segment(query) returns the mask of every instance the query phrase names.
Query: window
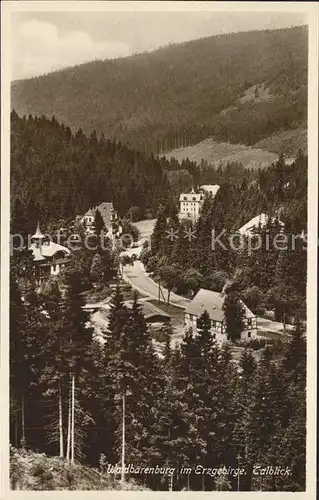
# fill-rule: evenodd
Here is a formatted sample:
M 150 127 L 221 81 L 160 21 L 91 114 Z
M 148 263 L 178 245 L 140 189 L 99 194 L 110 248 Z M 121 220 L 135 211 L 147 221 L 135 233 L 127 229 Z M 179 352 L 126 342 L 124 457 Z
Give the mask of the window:
M 247 322 L 248 326 L 251 326 L 252 324 L 252 318 L 248 318 Z
M 187 197 L 185 195 L 184 200 L 185 201 L 187 201 Z
M 251 332 L 249 330 L 248 334 L 248 338 L 251 338 Z

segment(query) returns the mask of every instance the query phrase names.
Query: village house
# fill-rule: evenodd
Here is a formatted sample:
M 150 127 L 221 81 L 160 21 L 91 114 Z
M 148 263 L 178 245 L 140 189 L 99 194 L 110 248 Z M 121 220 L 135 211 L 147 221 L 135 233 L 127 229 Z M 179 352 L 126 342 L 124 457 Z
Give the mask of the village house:
M 181 193 L 179 200 L 180 204 L 179 219 L 189 219 L 194 223 L 198 220 L 200 213 L 206 195 L 213 197 L 215 197 L 220 185 L 203 185 L 198 189 L 198 193 L 195 192 L 193 188 L 190 193 Z
M 36 275 L 38 282 L 40 282 L 46 279 L 51 275 L 58 275 L 68 262 L 71 251 L 66 247 L 52 241 L 45 235 L 41 234 L 39 222 L 35 233 L 31 238 L 31 243 L 28 250 L 32 251 Z
M 198 218 L 200 213 L 200 211 L 204 198 L 203 193 L 195 193 L 194 189 L 192 189 L 191 193 L 182 193 L 179 198 L 180 204 L 179 219 L 188 219 L 195 223 Z
M 95 217 L 98 209 L 101 214 L 105 228 L 107 232 L 107 236 L 112 239 L 113 239 L 116 234 L 118 230 L 117 224 L 118 216 L 113 206 L 113 202 L 104 202 L 100 204 L 90 208 L 84 215 L 81 219 L 81 222 L 84 226 L 87 234 L 94 234 L 95 230 Z
M 199 318 L 206 309 L 211 321 L 211 333 L 215 335 L 217 343 L 220 345 L 224 344 L 227 340 L 226 328 L 225 324 L 223 306 L 225 294 L 201 288 L 185 310 L 185 330 L 192 329 L 195 333 L 197 330 L 197 322 Z M 249 340 L 257 337 L 257 318 L 244 303 L 240 301 L 245 313 L 244 320 L 245 327 L 241 334 L 241 340 Z
M 258 229 L 259 227 L 263 228 L 267 225 L 269 217 L 265 213 L 261 213 L 249 221 L 238 230 L 239 233 L 246 236 L 252 236 L 255 229 Z M 278 222 L 282 229 L 283 231 L 284 227 L 284 223 L 278 219 Z M 271 222 L 275 222 L 276 218 L 274 217 L 273 217 Z

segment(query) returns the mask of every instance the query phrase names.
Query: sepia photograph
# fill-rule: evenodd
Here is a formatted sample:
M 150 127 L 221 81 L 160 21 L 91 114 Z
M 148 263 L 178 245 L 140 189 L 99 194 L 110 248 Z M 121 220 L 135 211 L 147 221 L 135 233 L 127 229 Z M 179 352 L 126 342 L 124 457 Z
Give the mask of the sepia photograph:
M 309 136 L 318 125 L 309 126 L 309 106 L 317 106 L 317 87 L 310 97 L 310 18 L 318 18 L 318 6 L 293 2 L 264 3 L 198 2 L 11 2 L 4 2 L 8 50 L 5 61 L 9 92 L 3 102 L 8 110 L 8 153 L 1 172 L 8 176 L 8 189 L 3 188 L 2 209 L 8 212 L 8 296 L 8 374 L 2 377 L 8 386 L 8 488 L 12 491 L 66 491 L 229 492 L 306 492 L 310 482 L 309 423 L 316 413 L 313 405 L 310 414 L 307 384 L 315 384 L 316 371 L 310 372 L 310 358 L 314 362 L 316 330 L 316 288 L 309 294 L 309 227 L 313 254 L 317 252 L 315 215 L 317 208 L 317 162 L 311 159 Z

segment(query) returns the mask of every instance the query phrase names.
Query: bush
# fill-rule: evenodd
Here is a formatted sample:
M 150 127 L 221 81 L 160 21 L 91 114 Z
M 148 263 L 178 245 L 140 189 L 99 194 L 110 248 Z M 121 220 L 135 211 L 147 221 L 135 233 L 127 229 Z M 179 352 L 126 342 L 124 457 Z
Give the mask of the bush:
M 269 342 L 268 340 L 261 338 L 260 339 L 256 338 L 257 339 L 245 340 L 239 340 L 235 342 L 236 345 L 241 347 L 253 349 L 251 350 L 258 350 L 264 348 Z
M 138 486 L 134 481 L 128 480 L 124 487 L 116 478 L 90 467 L 87 467 L 78 463 L 72 465 L 65 460 L 57 457 L 52 457 L 20 449 L 10 448 L 10 481 L 12 489 L 40 491 L 49 490 L 119 490 L 123 489 L 128 490 L 146 490 L 147 488 Z
M 158 266 L 158 258 L 155 256 L 151 256 L 148 260 L 146 267 L 146 271 L 148 272 L 152 272 L 156 271 L 156 270 Z
M 128 234 L 132 237 L 134 242 L 138 241 L 140 236 L 140 233 L 137 227 L 127 220 L 125 218 L 122 222 L 122 235 Z
M 152 338 L 156 341 L 160 343 L 165 343 L 168 337 L 170 337 L 172 333 L 172 329 L 171 325 L 164 325 L 160 327 L 158 327 L 150 326 L 150 333 Z

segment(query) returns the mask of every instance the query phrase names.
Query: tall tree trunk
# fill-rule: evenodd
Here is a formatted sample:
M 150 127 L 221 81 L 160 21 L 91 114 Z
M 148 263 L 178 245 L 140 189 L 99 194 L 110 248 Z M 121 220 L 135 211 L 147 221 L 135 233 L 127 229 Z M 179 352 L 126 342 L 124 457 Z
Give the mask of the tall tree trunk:
M 283 315 L 283 328 L 285 332 L 286 330 L 286 309 L 284 306 Z
M 121 482 L 124 483 L 125 479 L 125 430 L 125 391 L 124 389 L 122 396 L 122 452 L 121 463 L 122 461 L 121 468 Z
M 205 483 L 204 478 L 205 480 L 205 476 L 203 473 L 202 478 L 202 491 L 205 491 Z
M 16 411 L 15 414 L 15 445 L 17 449 L 18 446 L 18 411 Z
M 64 448 L 63 443 L 64 445 L 63 438 L 63 425 L 62 406 L 62 398 L 61 383 L 59 380 L 59 396 L 58 394 L 59 402 L 58 400 L 59 406 L 59 432 L 60 454 L 60 458 L 63 458 L 64 456 Z
M 190 491 L 190 474 L 187 474 L 187 491 Z
M 22 391 L 21 400 L 21 424 L 22 434 L 21 439 L 24 444 L 25 442 L 25 410 L 24 395 Z
M 71 421 L 71 462 L 73 465 L 74 461 L 74 425 L 75 405 L 75 377 L 73 373 L 72 375 L 72 380 L 71 399 L 72 408 Z
M 70 459 L 70 451 L 71 433 L 71 392 L 69 387 L 68 407 L 68 423 L 67 442 L 67 446 L 66 457 L 69 462 Z
M 170 475 L 169 478 L 169 491 L 173 491 L 173 475 Z

